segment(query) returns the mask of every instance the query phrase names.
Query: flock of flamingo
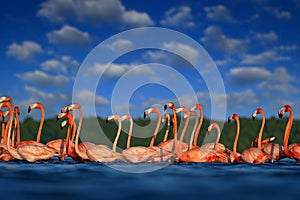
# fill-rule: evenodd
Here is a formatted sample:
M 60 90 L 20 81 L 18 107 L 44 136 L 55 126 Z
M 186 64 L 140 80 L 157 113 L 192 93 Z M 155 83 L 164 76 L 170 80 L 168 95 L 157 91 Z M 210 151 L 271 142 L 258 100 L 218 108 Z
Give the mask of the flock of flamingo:
M 280 119 L 287 112 L 289 112 L 289 118 L 285 130 L 283 147 L 281 144 L 273 143 L 274 137 L 262 139 L 265 122 L 265 118 L 263 110 L 258 107 L 252 116 L 254 120 L 259 113 L 262 117 L 262 122 L 258 137 L 253 140 L 251 147 L 246 149 L 240 153 L 237 152 L 237 148 L 240 131 L 240 122 L 237 114 L 233 114 L 228 117 L 228 123 L 233 120 L 236 122 L 236 134 L 232 151 L 219 142 L 221 132 L 217 123 L 212 123 L 208 128 L 208 133 L 216 128 L 218 135 L 216 141 L 212 143 L 207 143 L 201 146 L 197 146 L 197 142 L 203 119 L 203 113 L 201 104 L 197 104 L 189 110 L 185 107 L 177 108 L 176 110 L 174 103 L 170 102 L 164 106 L 164 110 L 171 109 L 173 115 L 171 116 L 165 112 L 163 119 L 159 110 L 154 107 L 147 109 L 144 113 L 144 118 L 151 113 L 157 113 L 158 117 L 156 127 L 148 147 L 142 146 L 130 146 L 133 126 L 132 117 L 128 114 L 121 117 L 117 114 L 107 117 L 106 122 L 113 120 L 118 121 L 118 130 L 112 148 L 106 145 L 83 142 L 79 143 L 80 131 L 82 123 L 82 110 L 80 104 L 74 103 L 62 108 L 61 112 L 57 115 L 57 119 L 62 119 L 61 128 L 68 126 L 66 138 L 57 139 L 44 144 L 40 142 L 41 133 L 44 120 L 44 109 L 41 103 L 36 103 L 29 106 L 28 112 L 34 109 L 41 109 L 42 115 L 36 141 L 30 140 L 24 141 L 20 141 L 19 107 L 15 106 L 10 96 L 4 96 L 0 97 L 0 116 L 2 119 L 2 131 L 0 147 L 0 161 L 24 160 L 28 162 L 44 161 L 57 157 L 62 161 L 67 157 L 71 157 L 73 160 L 81 162 L 112 162 L 116 161 L 137 163 L 142 162 L 212 162 L 231 163 L 235 162 L 260 163 L 278 161 L 283 158 L 287 157 L 300 162 L 300 144 L 288 144 L 290 134 L 293 121 L 293 113 L 292 109 L 289 105 L 285 105 L 277 112 Z M 127 142 L 127 148 L 120 152 L 116 150 L 121 131 L 122 121 L 130 119 L 130 124 Z M 156 146 L 154 144 L 160 127 L 161 121 L 167 119 L 168 125 L 165 134 L 164 140 Z M 195 117 L 195 121 L 189 142 L 184 144 L 183 140 L 191 115 Z M 185 121 L 184 126 L 180 134 L 178 134 L 177 121 L 177 114 L 182 112 L 185 114 Z M 173 135 L 172 139 L 167 140 L 171 123 L 173 127 Z M 76 110 L 79 110 L 80 115 L 77 125 L 75 121 Z M 196 110 L 199 110 L 199 119 Z M 1 110 L 6 107 L 7 111 Z M 8 116 L 7 120 L 4 119 Z

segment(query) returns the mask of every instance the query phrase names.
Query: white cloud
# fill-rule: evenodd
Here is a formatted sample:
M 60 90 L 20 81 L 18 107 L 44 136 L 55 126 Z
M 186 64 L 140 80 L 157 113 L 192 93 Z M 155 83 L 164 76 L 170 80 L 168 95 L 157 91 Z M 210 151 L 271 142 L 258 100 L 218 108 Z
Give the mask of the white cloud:
M 275 69 L 275 70 L 269 78 L 265 81 L 260 84 L 259 87 L 265 91 L 267 90 L 280 93 L 297 93 L 300 91 L 299 90 L 295 85 L 294 83 L 296 79 L 293 75 L 289 74 L 286 68 L 284 67 L 279 67 Z
M 258 54 L 245 54 L 243 60 L 242 59 L 241 64 L 264 64 L 269 62 L 270 61 L 277 61 L 286 60 L 290 60 L 290 57 L 286 56 L 280 56 L 274 51 L 269 50 Z
M 210 26 L 205 29 L 204 33 L 204 37 L 201 38 L 201 40 L 206 46 L 210 46 L 217 50 L 227 53 L 241 53 L 246 52 L 248 45 L 249 40 L 243 39 L 237 39 L 228 37 L 222 33 L 220 27 L 216 26 Z
M 135 27 L 135 26 L 139 27 L 146 26 L 150 26 L 154 25 L 154 23 L 147 13 L 141 13 L 134 10 L 131 10 L 124 12 L 122 18 L 122 22 L 127 25 L 130 26 Z
M 41 68 L 45 71 L 54 72 L 58 74 L 62 73 L 66 74 L 68 70 L 77 71 L 80 65 L 77 61 L 73 59 L 69 56 L 61 56 L 57 59 L 51 59 L 47 60 L 42 63 L 41 64 Z
M 204 9 L 206 13 L 208 19 L 216 21 L 237 22 L 236 21 L 232 16 L 230 12 L 225 6 L 221 5 L 216 5 L 218 6 L 205 7 Z
M 171 52 L 177 52 L 178 54 L 179 55 L 174 54 L 164 51 L 149 51 L 147 52 L 147 56 L 152 60 L 158 62 L 163 62 L 171 65 L 182 66 L 187 66 L 187 63 L 182 59 L 185 59 L 193 63 L 197 63 L 199 58 L 199 52 L 194 48 L 193 47 L 186 44 L 175 42 L 170 42 L 168 43 L 164 43 L 163 46 L 165 49 L 170 51 Z
M 132 41 L 124 39 L 121 39 L 114 41 L 109 47 L 112 51 L 117 52 L 129 51 L 133 49 L 133 45 Z
M 237 67 L 239 68 L 234 68 L 230 69 L 229 74 L 229 78 L 232 83 L 238 86 L 241 86 L 255 82 L 267 79 L 271 74 L 271 72 L 263 68 L 255 67 Z
M 281 11 L 280 8 L 276 7 L 268 6 L 264 8 L 265 11 L 271 14 L 277 18 L 280 19 L 290 19 L 292 16 L 290 12 L 286 11 Z
M 36 70 L 32 72 L 27 72 L 23 74 L 17 74 L 17 77 L 25 81 L 31 82 L 42 86 L 62 86 L 68 83 L 69 79 L 65 76 L 60 75 L 54 76 L 49 75 L 39 70 Z
M 91 91 L 87 90 L 83 90 L 74 94 L 74 99 L 81 104 L 90 104 L 94 102 L 92 100 L 94 97 L 95 103 L 97 106 L 106 105 L 109 103 L 109 100 L 102 96 L 98 95 Z
M 22 44 L 12 43 L 12 44 L 8 46 L 6 53 L 8 55 L 13 56 L 20 60 L 27 60 L 31 59 L 37 54 L 39 54 L 43 52 L 42 48 L 39 44 L 32 41 L 23 41 Z
M 87 32 L 83 32 L 74 27 L 68 25 L 64 25 L 60 30 L 57 30 L 47 33 L 47 37 L 50 43 L 57 44 L 74 45 L 78 45 L 90 42 L 92 39 L 92 38 Z
M 179 27 L 177 26 L 188 27 L 194 27 L 195 25 L 195 23 L 193 21 L 193 17 L 191 12 L 191 8 L 187 6 L 181 6 L 177 8 L 172 8 L 165 13 L 164 19 L 163 19 L 159 22 L 163 25 L 168 26 Z
M 276 41 L 278 38 L 277 34 L 273 32 L 268 32 L 270 33 L 256 33 L 255 37 L 259 40 L 266 41 Z
M 123 25 L 134 26 L 146 26 L 153 25 L 154 23 L 148 14 L 140 12 L 133 10 L 127 10 L 122 3 L 118 0 L 49 0 L 42 3 L 40 9 L 37 14 L 39 16 L 46 17 L 49 21 L 56 22 L 60 22 L 73 21 L 77 22 L 97 24 L 118 22 Z
M 228 109 L 229 110 L 246 109 L 244 108 L 254 107 L 254 108 L 260 104 L 260 97 L 255 93 L 252 90 L 248 89 L 250 90 L 245 90 L 241 92 L 231 92 L 226 94 Z
M 298 45 L 283 45 L 275 47 L 274 46 L 274 50 L 279 51 L 287 51 L 285 52 L 296 51 L 298 49 L 297 46 Z

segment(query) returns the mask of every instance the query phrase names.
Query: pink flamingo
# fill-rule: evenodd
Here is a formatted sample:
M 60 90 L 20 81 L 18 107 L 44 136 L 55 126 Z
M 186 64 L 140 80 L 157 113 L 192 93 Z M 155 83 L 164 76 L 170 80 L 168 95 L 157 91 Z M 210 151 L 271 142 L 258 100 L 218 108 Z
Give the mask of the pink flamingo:
M 163 122 L 166 118 L 167 122 L 167 126 L 164 137 L 163 142 L 167 141 L 168 134 L 170 129 L 170 124 L 171 126 L 170 121 L 170 115 L 168 113 L 164 113 L 164 118 L 162 120 Z
M 294 159 L 298 162 L 300 162 L 300 144 L 292 144 L 288 145 L 288 142 L 291 131 L 293 120 L 293 111 L 290 105 L 284 105 L 278 112 L 279 119 L 280 118 L 282 118 L 285 113 L 288 112 L 290 113 L 288 122 L 287 123 L 285 130 L 284 139 L 284 151 L 285 155 L 289 158 Z
M 114 114 L 116 115 L 112 115 L 106 118 L 106 122 L 110 122 L 108 121 L 114 120 L 118 121 L 118 127 L 117 134 L 114 141 L 112 151 L 109 147 L 105 145 L 96 145 L 86 150 L 87 156 L 88 156 L 90 161 L 95 162 L 113 162 L 117 160 L 124 161 L 124 159 L 122 155 L 116 151 L 117 144 L 120 136 L 121 130 L 121 118 L 118 116 L 120 115 Z
M 9 118 L 8 122 L 9 128 L 8 127 L 7 145 L 7 149 L 10 154 L 16 159 L 21 160 L 26 160 L 29 162 L 34 162 L 38 160 L 45 160 L 57 155 L 57 152 L 45 146 L 31 145 L 33 144 L 28 145 L 24 145 L 13 148 L 10 144 L 10 140 L 12 129 L 12 122 L 13 114 L 12 109 L 10 103 L 6 102 L 2 102 L 0 105 L 0 108 L 7 107 L 8 107 L 9 111 Z
M 200 114 L 199 116 L 200 116 L 197 129 L 196 128 L 196 133 L 194 137 L 193 144 L 195 146 L 197 146 L 198 139 L 201 127 L 202 127 L 203 119 L 203 109 L 201 105 L 202 104 L 196 104 L 192 109 L 191 107 L 191 111 L 199 110 Z
M 261 142 L 260 147 L 258 142 L 258 148 L 263 151 L 263 152 L 272 156 L 272 162 L 275 160 L 279 161 L 281 159 L 285 157 L 283 146 L 279 144 L 275 143 L 271 143 L 268 141 L 271 141 L 276 138 L 274 137 L 270 137 L 272 138 L 268 138 Z M 255 119 L 258 113 L 262 115 L 262 122 L 260 130 L 258 139 L 257 141 L 261 140 L 262 135 L 265 124 L 265 117 L 264 112 L 261 108 L 257 108 L 255 112 L 253 113 L 252 118 Z
M 264 163 L 268 160 L 271 160 L 271 156 L 262 152 L 259 148 L 252 147 L 244 150 L 240 155 L 240 157 L 237 153 L 236 148 L 237 150 L 237 145 L 240 132 L 240 125 L 239 118 L 237 114 L 234 114 L 228 117 L 228 122 L 232 121 L 233 119 L 236 121 L 237 127 L 236 131 L 236 135 L 233 148 L 233 154 L 235 158 L 235 162 L 239 162 L 258 163 Z M 260 137 L 261 139 L 261 133 L 259 136 L 258 142 L 258 146 L 261 146 L 261 142 Z

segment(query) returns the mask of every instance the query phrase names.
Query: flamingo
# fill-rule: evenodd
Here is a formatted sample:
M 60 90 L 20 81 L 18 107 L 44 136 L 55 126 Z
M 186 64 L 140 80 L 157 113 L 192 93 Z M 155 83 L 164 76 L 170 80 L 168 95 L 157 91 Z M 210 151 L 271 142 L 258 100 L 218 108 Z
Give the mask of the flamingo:
M 194 135 L 193 145 L 196 146 L 197 146 L 198 139 L 201 127 L 202 127 L 203 119 L 203 109 L 201 105 L 202 104 L 196 104 L 192 109 L 191 107 L 191 111 L 199 110 L 200 113 L 199 117 L 200 116 L 197 129 L 196 130 L 195 137 Z
M 20 128 L 19 117 L 20 113 L 19 108 L 20 107 L 16 106 L 14 108 L 14 126 L 13 131 L 12 142 L 11 140 L 12 145 L 15 145 L 15 137 L 17 137 L 17 139 L 16 143 L 19 143 L 20 141 Z
M 7 144 L 7 149 L 8 151 L 15 159 L 20 160 L 26 160 L 29 162 L 34 162 L 38 160 L 45 160 L 57 155 L 56 151 L 45 146 L 31 145 L 33 144 L 28 145 L 24 145 L 18 146 L 14 149 L 10 144 L 10 140 L 12 129 L 12 121 L 13 115 L 12 108 L 9 102 L 3 102 L 1 103 L 0 104 L 0 108 L 7 107 L 8 107 L 9 111 L 8 129 Z
M 177 156 L 180 155 L 180 152 L 177 139 L 177 134 L 178 136 L 177 129 L 177 119 L 176 115 L 177 115 L 175 106 L 173 102 L 169 102 L 169 103 L 164 105 L 164 108 L 165 110 L 169 108 L 170 109 L 172 110 L 173 114 L 172 121 L 171 119 L 173 126 L 173 139 L 168 140 L 159 144 L 158 143 L 158 147 L 162 148 L 164 150 L 171 152 L 175 152 Z
M 154 142 L 154 138 L 156 138 L 156 135 L 158 131 L 160 124 L 160 114 L 158 110 L 155 109 L 157 108 L 153 108 L 150 110 L 146 110 L 144 113 L 144 117 L 150 113 L 151 112 L 157 112 L 159 117 L 155 131 L 152 137 L 152 139 L 150 143 L 150 147 L 138 146 L 130 147 L 130 140 L 132 133 L 133 122 L 132 117 L 128 114 L 125 115 L 121 117 L 121 121 L 128 120 L 130 120 L 130 127 L 128 135 L 127 147 L 126 149 L 122 151 L 122 155 L 126 161 L 135 163 L 142 162 L 147 162 L 150 156 L 154 151 L 159 150 L 159 148 L 153 146 Z
M 237 114 L 232 114 L 232 115 L 228 117 L 228 123 L 234 119 L 235 120 L 237 125 L 236 132 L 236 136 L 234 141 L 233 152 L 234 157 L 236 162 L 240 162 L 257 163 L 264 163 L 268 160 L 271 160 L 271 156 L 262 152 L 259 148 L 252 147 L 244 150 L 240 155 L 240 157 L 237 153 L 236 148 L 237 150 L 237 145 L 240 132 L 240 125 L 239 118 Z M 258 146 L 261 146 L 261 133 L 260 133 L 258 138 Z
M 300 144 L 296 144 L 296 143 L 288 145 L 288 142 L 291 131 L 293 120 L 293 111 L 290 105 L 284 105 L 278 112 L 279 119 L 280 118 L 282 118 L 285 113 L 288 112 L 289 112 L 289 119 L 286 126 L 285 130 L 284 139 L 284 152 L 287 157 L 296 160 L 296 162 L 300 162 Z
M 167 139 L 170 127 L 171 123 L 170 125 L 170 115 L 168 113 L 164 113 L 164 118 L 162 120 L 163 122 L 166 118 L 167 122 L 167 126 L 164 137 L 163 141 L 164 143 Z
M 32 104 L 28 107 L 28 113 L 33 109 L 40 109 L 41 111 L 41 115 L 40 122 L 36 139 L 36 141 L 30 140 L 22 141 L 18 143 L 14 146 L 16 148 L 23 145 L 35 145 L 44 147 L 45 145 L 41 143 L 40 142 L 40 141 L 42 130 L 43 125 L 44 121 L 44 109 L 41 103 L 39 102 Z
M 112 120 L 114 120 L 118 121 L 118 127 L 117 134 L 114 141 L 112 150 L 106 145 L 96 145 L 88 149 L 87 150 L 86 152 L 88 157 L 90 161 L 95 162 L 112 162 L 117 160 L 124 161 L 124 159 L 122 155 L 120 153 L 116 152 L 116 147 L 120 136 L 121 130 L 121 117 L 120 119 L 119 115 L 116 114 L 107 117 L 106 120 L 107 123 Z
M 219 147 L 218 144 L 220 136 L 220 130 L 217 124 L 215 123 L 214 123 L 208 127 L 208 131 L 210 132 L 213 128 L 216 128 L 218 131 L 218 137 L 213 148 L 206 147 L 206 148 L 201 147 L 197 147 L 187 151 L 183 153 L 179 156 L 179 161 L 182 162 L 224 162 L 226 163 L 230 161 L 229 157 L 226 153 L 222 152 L 219 151 Z
M 279 144 L 275 143 L 269 143 L 269 141 L 271 141 L 276 138 L 274 137 L 270 137 L 272 138 L 268 138 L 261 142 L 261 144 L 260 145 L 258 141 L 258 148 L 263 151 L 263 152 L 272 156 L 272 162 L 275 160 L 279 161 L 281 159 L 285 157 L 283 146 Z M 261 109 L 263 108 L 257 108 L 255 112 L 253 113 L 252 118 L 255 119 L 258 113 L 262 115 L 262 122 L 259 134 L 257 141 L 261 140 L 262 135 L 265 124 L 265 118 L 264 111 Z

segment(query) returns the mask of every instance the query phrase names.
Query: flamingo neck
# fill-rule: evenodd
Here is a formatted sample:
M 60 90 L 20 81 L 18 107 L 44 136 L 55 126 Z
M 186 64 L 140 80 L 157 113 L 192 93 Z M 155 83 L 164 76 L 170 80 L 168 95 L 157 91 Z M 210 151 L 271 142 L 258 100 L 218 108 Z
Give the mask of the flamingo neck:
M 236 124 L 236 136 L 234 141 L 233 152 L 234 156 L 236 160 L 239 160 L 239 156 L 237 154 L 237 145 L 239 137 L 240 131 L 240 125 L 239 118 L 235 118 Z
M 130 148 L 131 144 L 131 140 L 133 128 L 133 121 L 131 117 L 130 118 L 130 125 L 127 141 L 127 148 Z
M 216 139 L 214 148 L 215 150 L 219 150 L 219 142 L 221 134 L 221 132 L 219 126 L 216 126 L 217 132 L 217 139 Z
M 5 127 L 4 118 L 2 118 L 2 123 L 1 121 L 2 125 L 1 123 L 2 131 L 1 143 L 5 143 L 4 139 L 5 137 Z
M 198 122 L 198 117 L 196 113 L 195 117 L 195 121 L 194 125 L 190 139 L 189 144 L 189 149 L 192 149 L 193 141 L 194 136 L 197 128 Z
M 79 135 L 81 130 L 83 118 L 83 115 L 81 106 L 78 106 L 79 112 L 79 120 L 77 130 L 77 135 Z M 74 124 L 75 122 L 75 117 L 74 119 Z
M 265 124 L 265 117 L 264 113 L 261 113 L 262 117 L 262 122 L 258 138 L 258 149 L 261 150 L 262 150 L 262 142 L 261 144 L 263 131 Z
M 73 113 L 73 118 L 75 124 L 76 114 L 76 109 L 74 108 L 72 109 Z M 72 131 L 72 136 L 71 141 L 74 142 L 75 142 L 75 134 L 76 136 L 75 131 Z
M 67 130 L 66 141 L 65 140 L 66 144 L 64 148 L 68 149 L 67 150 L 67 152 L 70 156 L 71 153 L 69 153 L 70 147 L 70 138 L 71 130 L 74 130 L 73 126 L 73 122 L 72 124 L 70 124 Z
M 181 152 L 179 149 L 181 149 L 181 144 L 180 142 L 178 147 L 177 134 L 178 136 L 177 131 L 177 116 L 175 108 L 173 110 L 172 108 L 173 114 L 173 119 L 174 117 L 173 122 L 174 120 L 173 129 L 173 134 L 174 138 L 173 136 L 174 144 L 173 143 L 174 147 L 174 150 L 176 155 L 179 156 L 180 156 Z
M 36 141 L 36 142 L 40 142 L 40 138 L 41 138 L 42 131 L 44 120 L 45 115 L 43 106 L 40 107 L 41 113 L 41 117 L 39 127 L 37 136 Z
M 202 128 L 203 118 L 203 110 L 201 106 L 199 109 L 200 113 L 200 117 L 198 126 L 196 132 L 196 133 L 194 137 L 193 144 L 195 146 L 197 146 L 197 143 L 200 132 L 201 126 Z
M 153 146 L 156 139 L 157 134 L 161 123 L 161 115 L 159 111 L 155 113 L 159 114 L 158 115 L 158 117 L 156 127 L 153 135 L 149 146 L 152 147 Z
M 167 139 L 170 127 L 170 118 L 168 115 L 167 120 L 168 120 L 167 123 L 167 127 L 164 137 L 163 141 L 164 143 Z
M 7 149 L 9 150 L 11 149 L 10 140 L 12 129 L 12 121 L 13 115 L 11 106 L 8 104 L 9 116 L 6 128 L 6 139 Z
M 293 113 L 292 109 L 288 108 L 288 110 L 290 114 L 289 119 L 286 126 L 284 137 L 284 150 L 285 154 L 289 157 L 291 157 L 291 154 L 288 148 L 288 142 L 291 131 L 293 120 Z
M 180 141 L 179 141 L 181 145 L 182 145 L 184 137 L 185 134 L 189 123 L 190 117 L 190 113 L 188 112 L 186 113 L 187 117 L 184 125 L 184 127 L 180 136 Z M 181 152 L 181 147 L 180 150 Z
M 113 146 L 113 151 L 116 152 L 116 149 L 118 141 L 120 136 L 121 130 L 122 127 L 120 126 L 122 126 L 121 121 L 122 120 L 118 119 L 118 129 L 117 134 L 114 141 Z

